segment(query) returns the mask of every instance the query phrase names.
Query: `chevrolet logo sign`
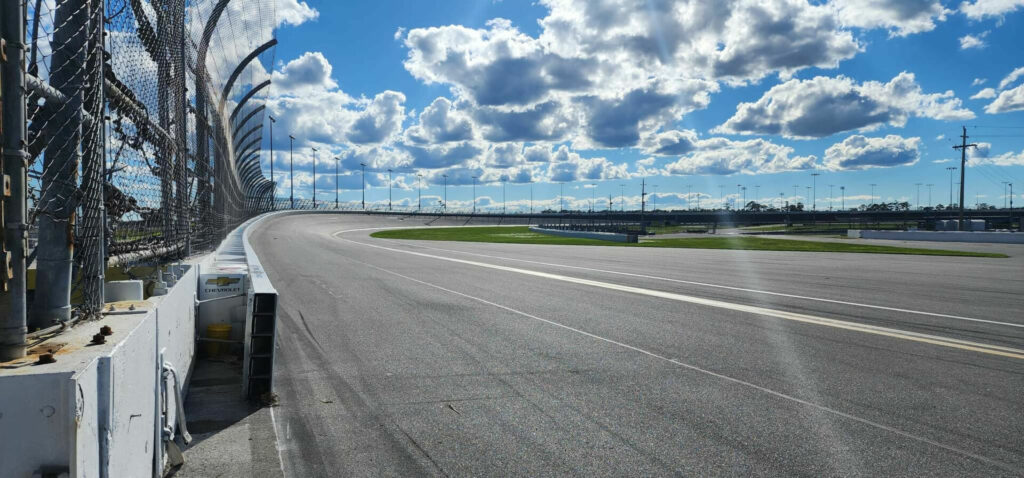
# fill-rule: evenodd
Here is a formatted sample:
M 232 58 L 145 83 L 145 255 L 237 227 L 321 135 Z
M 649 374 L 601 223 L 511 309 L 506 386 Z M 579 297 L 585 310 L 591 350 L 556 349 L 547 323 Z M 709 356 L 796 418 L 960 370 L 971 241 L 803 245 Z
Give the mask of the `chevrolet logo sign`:
M 215 278 L 211 278 L 206 280 L 205 285 L 214 285 L 222 287 L 238 283 L 241 279 L 240 278 L 224 277 L 219 277 Z

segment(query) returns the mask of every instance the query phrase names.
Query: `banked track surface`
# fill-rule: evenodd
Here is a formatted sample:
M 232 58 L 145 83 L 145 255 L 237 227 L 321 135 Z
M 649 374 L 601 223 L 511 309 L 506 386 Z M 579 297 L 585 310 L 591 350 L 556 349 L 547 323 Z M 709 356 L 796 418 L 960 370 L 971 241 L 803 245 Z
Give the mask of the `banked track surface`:
M 635 249 L 397 241 L 369 239 L 369 228 L 419 225 L 393 218 L 319 215 L 270 218 L 253 231 L 252 241 L 281 298 L 275 429 L 288 476 L 471 475 L 1019 475 L 1024 467 L 1023 359 L 749 312 L 751 307 L 979 344 L 998 350 L 1024 349 L 1021 309 L 1019 262 L 1008 260 L 834 254 Z M 733 309 L 668 299 L 657 295 L 672 294 L 742 306 Z M 754 292 L 767 291 L 836 301 L 811 300 Z M 596 286 L 586 281 L 622 286 L 625 290 Z M 556 280 L 543 275 L 567 276 L 579 281 Z M 976 305 L 963 302 L 976 289 Z

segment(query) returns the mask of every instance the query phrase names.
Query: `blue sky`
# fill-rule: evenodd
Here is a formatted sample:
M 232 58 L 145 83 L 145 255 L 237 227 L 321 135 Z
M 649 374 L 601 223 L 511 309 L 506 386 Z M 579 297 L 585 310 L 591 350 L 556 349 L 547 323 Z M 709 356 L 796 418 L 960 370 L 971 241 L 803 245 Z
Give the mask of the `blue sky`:
M 280 0 L 278 13 L 295 19 L 278 29 L 273 91 L 267 105 L 277 119 L 274 135 L 279 196 L 287 196 L 288 134 L 295 135 L 296 197 L 311 197 L 312 148 L 318 148 L 317 198 L 334 200 L 334 157 L 340 157 L 341 201 L 360 199 L 359 162 L 367 164 L 367 201 L 387 204 L 387 169 L 391 167 L 394 204 L 416 205 L 418 173 L 422 175 L 424 204 L 435 205 L 447 174 L 449 207 L 471 207 L 473 176 L 477 176 L 477 208 L 501 208 L 503 178 L 509 209 L 527 209 L 532 188 L 536 208 L 557 204 L 560 188 L 568 204 L 586 209 L 595 195 L 598 209 L 607 207 L 609 193 L 617 210 L 623 190 L 626 209 L 638 206 L 641 179 L 656 187 L 658 207 L 708 206 L 732 203 L 745 192 L 747 200 L 817 201 L 819 208 L 828 208 L 831 188 L 835 208 L 844 186 L 847 207 L 867 202 L 873 201 L 916 201 L 919 182 L 922 205 L 948 203 L 950 177 L 946 167 L 960 165 L 953 147 L 963 124 L 980 147 L 968 161 L 966 203 L 1004 204 L 1004 182 L 1015 182 L 1016 203 L 1024 203 L 1024 106 L 1023 0 L 881 0 L 689 2 L 608 0 L 353 2 Z

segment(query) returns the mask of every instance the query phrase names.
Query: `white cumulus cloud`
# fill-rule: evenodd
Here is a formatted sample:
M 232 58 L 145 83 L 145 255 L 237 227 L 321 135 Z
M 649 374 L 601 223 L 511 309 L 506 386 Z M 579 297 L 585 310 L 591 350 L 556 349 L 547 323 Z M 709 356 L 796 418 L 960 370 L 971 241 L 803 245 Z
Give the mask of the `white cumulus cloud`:
M 713 131 L 722 133 L 780 135 L 789 138 L 819 138 L 850 130 L 868 131 L 886 125 L 902 127 L 910 116 L 945 120 L 974 118 L 974 114 L 963 106 L 951 91 L 940 93 L 924 93 L 912 73 L 903 72 L 886 83 L 870 81 L 859 84 L 847 77 L 817 77 L 807 80 L 793 79 L 773 87 L 756 102 L 738 104 L 736 114 Z
M 860 135 L 852 135 L 841 142 L 834 144 L 826 150 L 823 163 L 829 170 L 858 170 L 912 165 L 918 162 L 920 155 L 919 149 L 920 141 L 918 137 L 906 138 L 896 135 L 888 135 L 884 137 L 867 137 Z

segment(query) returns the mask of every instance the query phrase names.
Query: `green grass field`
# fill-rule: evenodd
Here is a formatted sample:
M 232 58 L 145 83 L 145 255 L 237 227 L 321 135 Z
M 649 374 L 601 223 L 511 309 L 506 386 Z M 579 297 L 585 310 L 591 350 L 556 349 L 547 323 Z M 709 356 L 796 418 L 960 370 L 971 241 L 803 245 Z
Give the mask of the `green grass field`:
M 932 249 L 909 248 L 853 243 L 840 243 L 739 236 L 716 236 L 693 238 L 643 239 L 637 245 L 589 239 L 560 237 L 532 232 L 525 226 L 515 227 L 472 227 L 399 229 L 378 231 L 371 234 L 373 238 L 503 243 L 606 246 L 615 247 L 646 247 L 785 251 L 863 253 L 927 255 L 1002 258 L 1009 257 L 1004 254 Z

